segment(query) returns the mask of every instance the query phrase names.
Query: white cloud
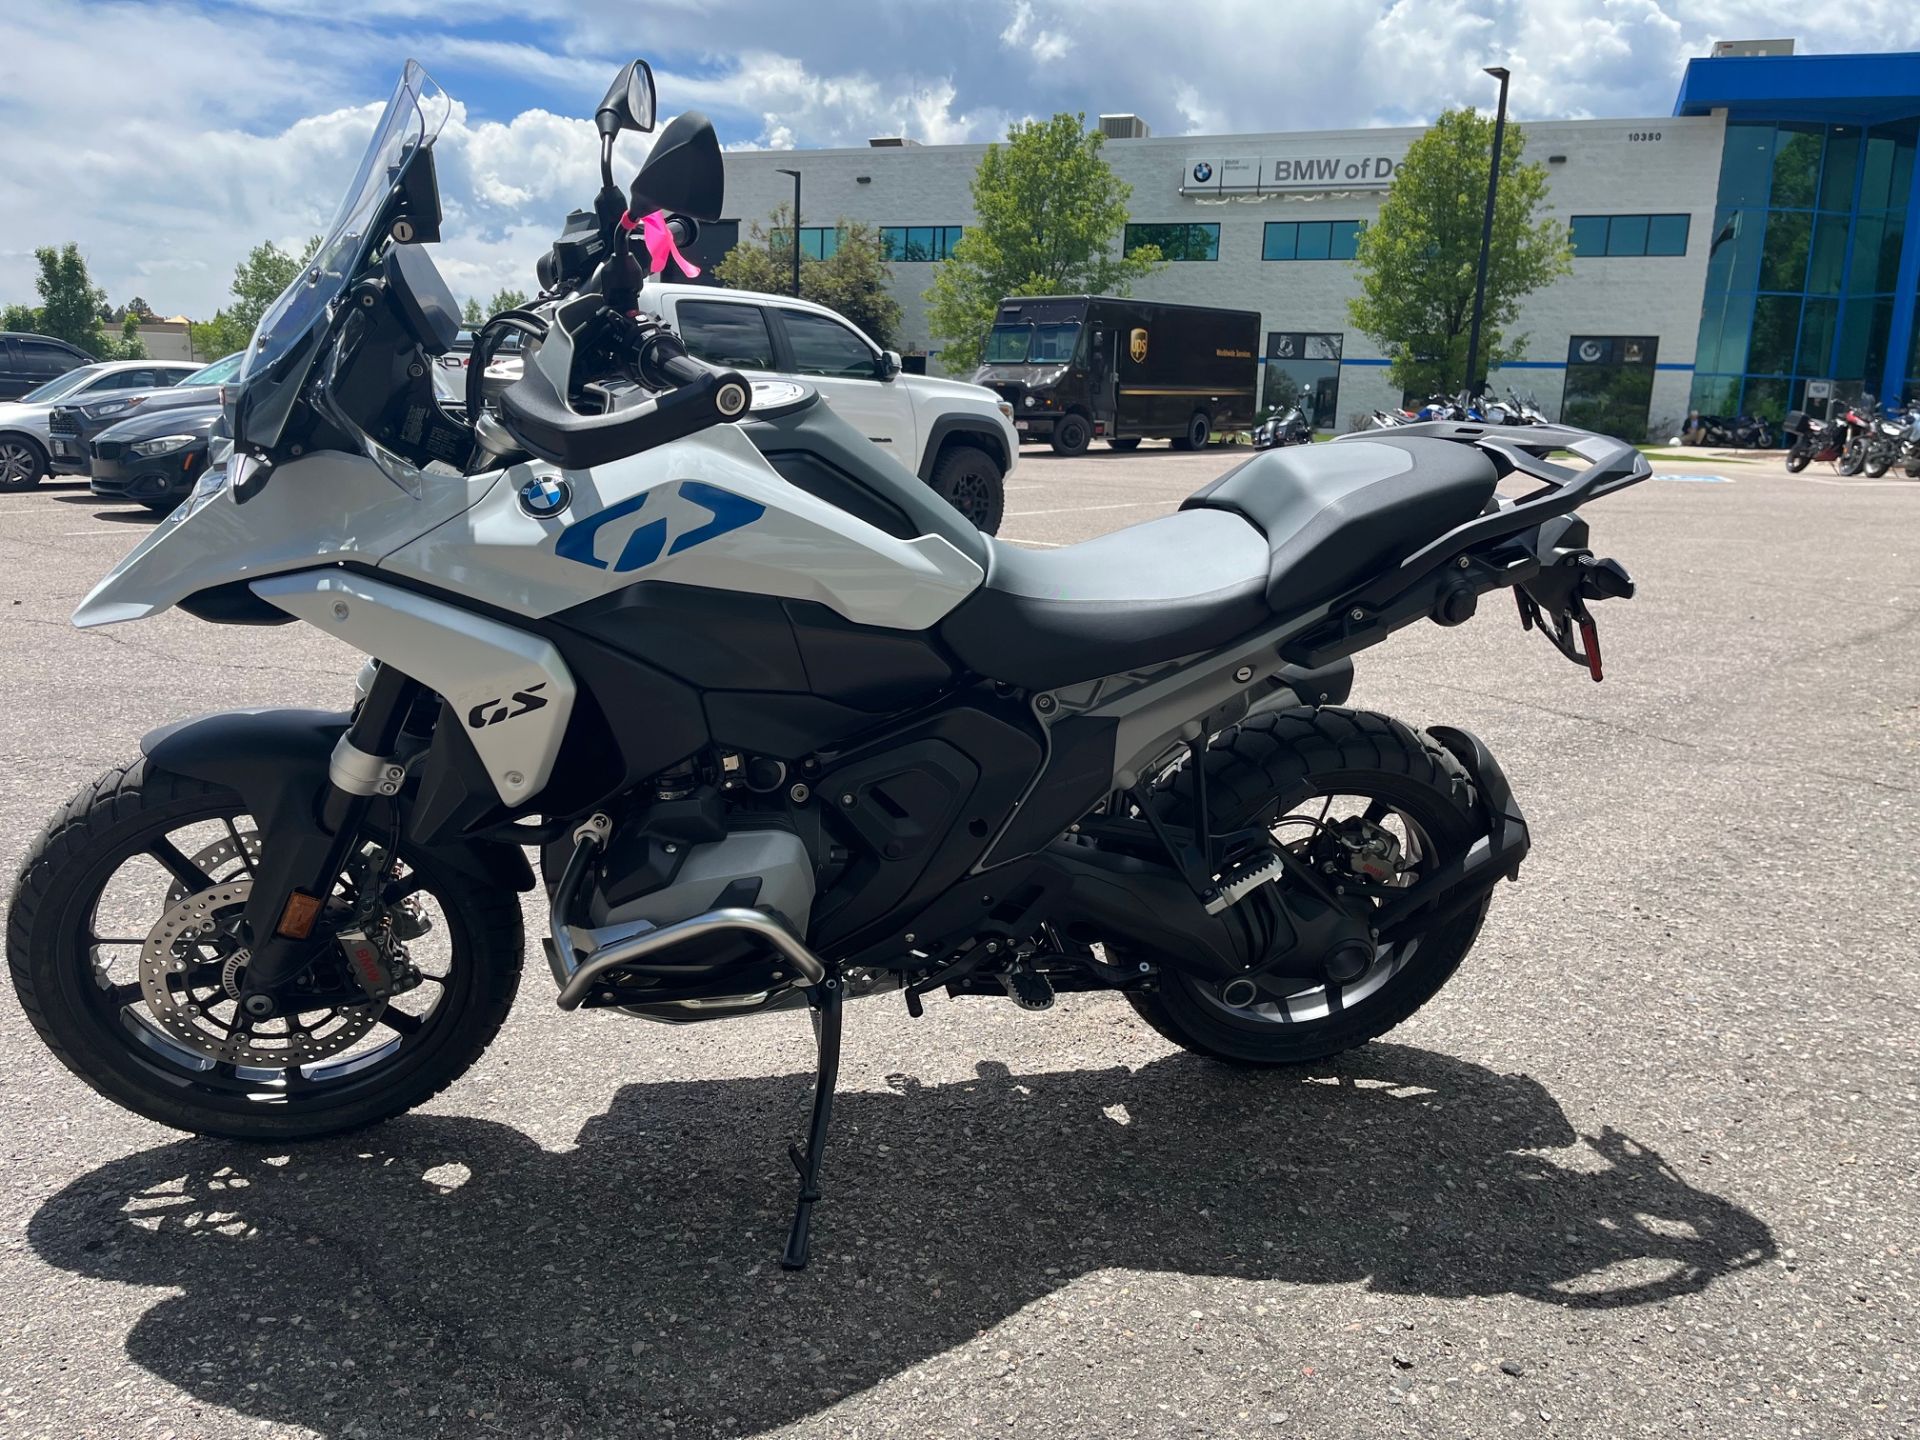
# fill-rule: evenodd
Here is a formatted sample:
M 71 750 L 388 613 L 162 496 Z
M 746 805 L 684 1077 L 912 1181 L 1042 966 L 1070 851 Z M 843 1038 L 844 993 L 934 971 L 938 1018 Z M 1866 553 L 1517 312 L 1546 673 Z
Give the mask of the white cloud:
M 597 183 L 592 130 L 583 117 L 636 41 L 633 0 L 226 0 L 215 10 L 196 0 L 38 0 L 0 7 L 0 136 L 0 301 L 31 298 L 33 245 L 78 240 L 115 301 L 139 293 L 163 310 L 206 314 L 223 301 L 234 263 L 263 237 L 295 246 L 325 222 L 401 54 L 414 53 L 473 105 L 449 126 L 440 151 L 448 237 L 437 253 L 458 294 L 531 284 L 531 264 L 571 207 L 587 203 Z M 658 75 L 663 110 L 705 109 L 733 147 L 858 145 L 874 135 L 903 134 L 931 143 L 996 138 L 1011 120 L 1063 110 L 1140 112 L 1161 135 L 1419 123 L 1449 104 L 1493 102 L 1481 65 L 1510 64 L 1517 117 L 1666 114 L 1686 61 L 1723 37 L 1800 35 L 1804 51 L 1920 49 L 1920 11 L 1905 0 L 1859 0 L 1813 19 L 1795 0 L 1389 0 L 1320 0 L 1311 8 L 1242 0 L 987 0 L 983 5 L 874 5 L 868 0 L 650 0 L 639 35 Z M 645 145 L 625 137 L 620 154 L 629 172 Z

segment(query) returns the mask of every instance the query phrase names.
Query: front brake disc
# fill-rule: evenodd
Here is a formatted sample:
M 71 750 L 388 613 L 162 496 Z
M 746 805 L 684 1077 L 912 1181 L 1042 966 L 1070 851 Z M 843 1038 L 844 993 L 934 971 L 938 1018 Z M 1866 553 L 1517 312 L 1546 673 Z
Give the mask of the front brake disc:
M 227 922 L 243 910 L 253 884 L 249 876 L 219 884 L 172 903 L 151 931 L 141 951 L 140 983 L 152 1021 L 171 1039 L 212 1060 L 251 1067 L 281 1070 L 322 1060 L 350 1047 L 368 1033 L 384 1008 L 384 1001 L 285 1015 L 260 1023 L 278 1027 L 268 1032 L 233 1025 L 242 1015 L 235 995 L 248 952 L 221 945 L 228 935 Z M 233 1005 L 230 1018 L 222 1019 L 211 1008 L 222 1003 Z M 210 957 L 201 951 L 221 951 Z M 319 1016 L 309 1025 L 307 1015 Z

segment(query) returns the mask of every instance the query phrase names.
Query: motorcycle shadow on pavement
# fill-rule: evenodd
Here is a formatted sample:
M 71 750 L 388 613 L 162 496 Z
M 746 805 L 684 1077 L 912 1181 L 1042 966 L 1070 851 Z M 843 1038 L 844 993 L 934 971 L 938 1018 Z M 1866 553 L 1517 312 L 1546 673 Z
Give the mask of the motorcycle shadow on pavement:
M 626 1085 L 567 1151 L 551 1151 L 494 1120 L 420 1115 L 290 1152 L 192 1139 L 101 1166 L 44 1203 L 29 1225 L 30 1245 L 53 1266 L 108 1281 L 168 1288 L 126 1336 L 129 1357 L 194 1398 L 328 1435 L 749 1433 L 802 1418 L 970 1340 L 1039 1299 L 1107 1268 L 1308 1284 L 1363 1284 L 1378 1292 L 1439 1297 L 1508 1295 L 1571 1308 L 1628 1307 L 1681 1297 L 1774 1254 L 1773 1235 L 1758 1217 L 1687 1182 L 1657 1154 L 1611 1128 L 1581 1137 L 1540 1083 L 1405 1046 L 1375 1044 L 1306 1073 L 1239 1072 L 1178 1055 L 1139 1067 L 1015 1075 L 986 1063 L 972 1082 L 930 1086 L 896 1075 L 886 1091 L 841 1092 L 809 1271 L 788 1275 L 777 1267 L 795 1184 L 783 1148 L 801 1129 L 810 1086 L 806 1076 Z M 1049 1332 L 1096 1368 L 1154 1294 L 1151 1282 L 1072 1303 L 1088 1322 Z

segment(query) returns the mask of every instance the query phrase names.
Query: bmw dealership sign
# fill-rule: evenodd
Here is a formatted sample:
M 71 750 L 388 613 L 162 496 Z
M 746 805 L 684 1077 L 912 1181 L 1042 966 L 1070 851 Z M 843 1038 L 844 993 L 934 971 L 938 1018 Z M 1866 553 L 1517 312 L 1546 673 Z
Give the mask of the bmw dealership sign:
M 1306 150 L 1262 157 L 1197 157 L 1185 161 L 1179 192 L 1191 196 L 1326 193 L 1386 189 L 1392 180 L 1404 151 L 1397 153 L 1370 153 L 1342 150 Z

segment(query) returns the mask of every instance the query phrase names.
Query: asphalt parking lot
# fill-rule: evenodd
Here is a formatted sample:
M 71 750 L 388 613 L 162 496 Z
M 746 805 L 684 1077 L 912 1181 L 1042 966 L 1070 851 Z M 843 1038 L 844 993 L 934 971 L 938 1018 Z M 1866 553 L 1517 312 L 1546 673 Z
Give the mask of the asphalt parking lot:
M 183 1138 L 109 1107 L 50 1061 L 10 1001 L 0 1004 L 0 1423 L 7 1436 L 843 1436 L 848 1437 L 1909 1436 L 1920 1421 L 1920 483 L 1789 476 L 1772 460 L 1680 464 L 1589 511 L 1597 546 L 1634 570 L 1641 597 L 1600 611 L 1609 678 L 1597 687 L 1494 604 L 1460 630 L 1418 627 L 1362 657 L 1356 703 L 1476 730 L 1502 758 L 1533 826 L 1534 853 L 1453 984 L 1390 1039 L 1306 1073 L 1234 1073 L 1171 1050 L 1114 997 L 1070 997 L 1045 1016 L 986 1001 L 933 1002 L 917 1023 L 890 997 L 854 1005 L 810 1271 L 779 1271 L 812 1048 L 796 1015 L 679 1030 L 557 1010 L 536 955 L 510 1025 L 481 1065 L 431 1107 L 367 1133 L 286 1153 Z M 66 796 L 166 718 L 239 704 L 342 704 L 359 658 L 313 631 L 212 628 L 177 614 L 82 635 L 65 624 L 76 599 L 143 530 L 146 515 L 58 484 L 0 500 L 0 649 L 7 686 L 0 862 L 9 878 L 27 842 Z M 1242 455 L 1148 450 L 1068 461 L 1030 450 L 1008 493 L 1007 537 L 1061 545 L 1161 513 Z

